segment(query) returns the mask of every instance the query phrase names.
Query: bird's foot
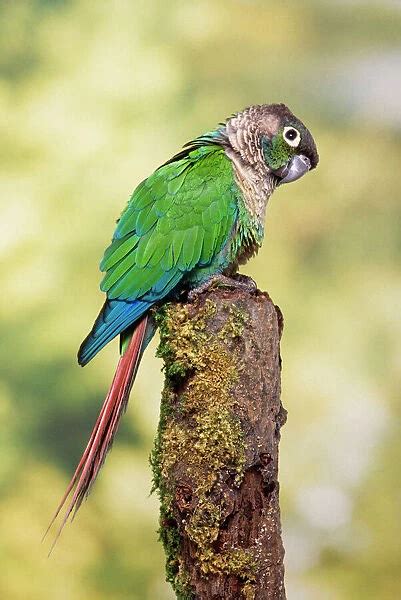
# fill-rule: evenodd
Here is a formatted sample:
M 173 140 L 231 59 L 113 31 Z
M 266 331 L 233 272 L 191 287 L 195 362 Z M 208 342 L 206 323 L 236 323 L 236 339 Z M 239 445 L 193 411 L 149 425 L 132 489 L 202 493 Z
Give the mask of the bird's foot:
M 258 288 L 256 283 L 251 277 L 241 274 L 237 273 L 229 280 L 234 282 L 234 287 L 245 290 L 251 293 L 256 292 Z
M 232 278 L 221 274 L 212 277 L 197 287 L 188 292 L 188 300 L 191 302 L 195 301 L 199 296 L 207 290 L 219 287 L 226 287 L 232 289 L 239 289 L 251 293 L 255 293 L 257 289 L 257 286 L 254 280 L 248 276 L 237 274 Z

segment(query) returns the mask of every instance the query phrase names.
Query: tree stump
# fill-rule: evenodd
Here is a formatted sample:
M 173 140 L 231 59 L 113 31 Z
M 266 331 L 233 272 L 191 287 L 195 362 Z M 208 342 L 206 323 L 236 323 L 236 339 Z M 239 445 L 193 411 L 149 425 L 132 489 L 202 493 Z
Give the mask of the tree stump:
M 158 432 L 151 458 L 154 480 L 161 502 L 160 535 L 166 554 L 167 579 L 172 585 L 179 599 L 285 600 L 283 556 L 284 552 L 281 537 L 278 473 L 278 448 L 281 428 L 287 417 L 280 400 L 280 343 L 282 316 L 267 294 L 219 287 L 203 293 L 192 303 L 171 303 L 162 308 L 156 316 L 161 338 L 158 355 L 164 359 L 165 379 Z

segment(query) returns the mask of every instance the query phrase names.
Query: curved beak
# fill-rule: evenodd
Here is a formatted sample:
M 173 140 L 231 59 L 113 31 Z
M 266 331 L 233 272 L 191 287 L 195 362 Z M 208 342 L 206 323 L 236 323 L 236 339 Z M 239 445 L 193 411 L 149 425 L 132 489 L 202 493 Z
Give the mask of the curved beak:
M 304 155 L 294 155 L 288 162 L 285 166 L 272 172 L 281 179 L 280 184 L 292 182 L 300 178 L 309 171 L 311 167 L 311 163 L 309 159 Z

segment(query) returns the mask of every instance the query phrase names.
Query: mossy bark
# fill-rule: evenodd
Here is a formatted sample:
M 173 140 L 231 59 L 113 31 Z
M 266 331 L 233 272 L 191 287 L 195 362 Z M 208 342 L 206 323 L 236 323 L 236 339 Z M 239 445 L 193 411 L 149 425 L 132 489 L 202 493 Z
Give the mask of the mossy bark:
M 167 580 L 171 582 L 179 599 L 285 600 L 283 558 L 284 552 L 281 539 L 278 474 L 278 447 L 281 427 L 286 415 L 280 400 L 280 354 L 279 347 L 282 323 L 281 313 L 266 294 L 219 288 L 202 293 L 194 303 L 166 305 L 157 316 L 161 338 L 158 354 L 164 359 L 166 379 L 162 399 L 159 429 L 151 459 L 154 476 L 154 488 L 158 491 L 161 502 L 160 536 L 167 556 Z

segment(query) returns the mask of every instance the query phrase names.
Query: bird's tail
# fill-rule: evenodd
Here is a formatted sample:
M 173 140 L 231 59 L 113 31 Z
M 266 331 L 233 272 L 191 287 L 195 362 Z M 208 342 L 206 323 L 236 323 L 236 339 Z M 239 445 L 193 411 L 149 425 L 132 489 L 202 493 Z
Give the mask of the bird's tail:
M 73 517 L 88 494 L 105 460 L 107 453 L 111 446 L 122 415 L 126 409 L 130 393 L 144 348 L 147 342 L 146 335 L 149 316 L 145 315 L 137 324 L 122 356 L 120 357 L 114 378 L 99 415 L 92 432 L 89 441 L 71 480 L 51 522 L 44 536 L 45 537 L 71 494 L 73 492 L 62 521 L 50 550 L 51 552 L 69 517 L 73 512 Z

